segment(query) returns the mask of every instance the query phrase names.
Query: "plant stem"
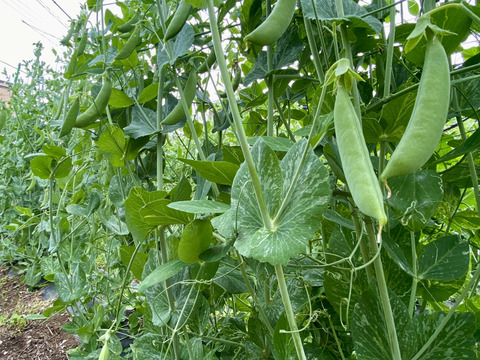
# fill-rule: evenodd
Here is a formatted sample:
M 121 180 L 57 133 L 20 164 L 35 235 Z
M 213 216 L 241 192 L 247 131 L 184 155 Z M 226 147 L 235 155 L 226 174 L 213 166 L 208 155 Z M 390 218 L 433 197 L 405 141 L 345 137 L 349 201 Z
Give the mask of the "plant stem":
M 343 23 L 339 25 L 340 29 L 341 37 L 342 41 L 342 45 L 345 52 L 345 57 L 349 60 L 351 68 L 354 69 L 356 68 L 353 62 L 353 58 L 347 31 L 346 27 Z M 357 86 L 357 81 L 354 79 L 352 79 L 352 88 L 353 102 L 355 110 L 361 123 L 362 116 L 361 118 L 360 105 L 360 98 Z M 342 18 L 345 16 L 344 11 L 343 4 L 342 0 L 335 0 L 335 4 L 337 12 L 338 17 Z
M 313 33 L 312 27 L 309 18 L 308 20 L 305 16 L 303 17 L 307 36 L 307 38 L 310 49 L 312 55 L 315 68 L 317 75 L 319 81 L 322 82 L 324 81 L 324 74 L 320 59 L 318 53 L 319 55 L 319 53 Z
M 284 305 L 287 318 L 297 354 L 298 359 L 306 360 L 306 356 L 304 351 L 302 341 L 298 329 L 290 300 L 286 283 L 283 271 L 282 265 L 278 264 L 275 266 L 275 270 L 279 288 Z
M 411 248 L 412 264 L 412 268 L 415 276 L 412 280 L 412 284 L 409 303 L 408 312 L 408 313 L 411 319 L 412 318 L 414 314 L 414 310 L 416 297 L 416 292 L 418 283 L 417 274 L 417 261 L 416 244 L 415 233 L 412 231 L 410 232 L 411 236 Z
M 242 276 L 247 287 L 252 296 L 254 302 L 259 312 L 259 314 L 268 330 L 271 337 L 272 335 L 272 338 L 274 334 L 274 330 L 269 321 L 262 307 L 259 303 L 256 296 L 255 292 L 248 278 L 248 276 L 245 268 L 245 264 L 243 260 L 242 255 L 237 251 L 236 251 L 238 259 L 239 259 L 240 263 L 240 268 L 242 275 Z
M 393 360 L 402 360 L 394 319 L 394 318 L 390 302 L 385 276 L 380 255 L 374 260 L 374 266 L 381 304 L 385 319 L 390 347 L 391 355 Z M 370 251 L 373 253 L 378 246 L 377 243 L 377 238 L 373 224 L 370 219 L 366 224 L 370 247 Z
M 270 74 L 267 79 L 268 96 L 267 119 L 267 136 L 274 136 L 274 121 L 273 117 L 274 95 L 275 97 L 274 90 L 274 77 Z M 270 73 L 273 69 L 273 46 L 268 44 L 267 49 L 267 72 Z M 268 18 L 271 11 L 271 0 L 266 0 L 266 13 Z
M 472 182 L 475 199 L 477 207 L 477 211 L 480 215 L 480 198 L 479 183 L 476 168 L 472 154 L 469 151 L 466 155 L 469 171 Z M 456 118 L 461 137 L 464 142 L 467 138 L 466 131 L 462 117 L 460 113 L 460 107 L 459 105 L 457 91 L 455 87 L 452 87 L 452 96 L 453 106 L 456 113 Z
M 394 47 L 395 35 L 395 31 L 396 27 L 395 22 L 396 8 L 392 7 L 390 10 L 390 30 L 388 47 L 387 52 L 387 56 L 385 68 L 384 94 L 384 98 L 388 97 L 390 94 L 391 81 L 393 73 L 392 70 L 392 66 Z
M 237 133 L 238 138 L 252 182 L 253 187 L 264 225 L 267 230 L 272 230 L 274 226 L 270 218 L 264 195 L 261 186 L 260 180 L 250 151 L 242 121 L 230 79 L 223 51 L 214 8 L 213 0 L 207 0 L 209 18 L 215 52 L 222 79 L 224 83 L 227 96 L 232 112 L 234 123 Z

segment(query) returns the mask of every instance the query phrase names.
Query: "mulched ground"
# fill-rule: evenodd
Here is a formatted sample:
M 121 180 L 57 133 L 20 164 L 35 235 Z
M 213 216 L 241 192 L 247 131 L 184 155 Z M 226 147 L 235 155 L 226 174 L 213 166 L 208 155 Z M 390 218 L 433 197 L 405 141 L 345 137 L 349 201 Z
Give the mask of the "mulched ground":
M 26 285 L 22 283 L 19 277 L 8 278 L 9 269 L 0 266 L 0 359 L 5 360 L 63 360 L 68 359 L 66 351 L 78 346 L 78 339 L 59 328 L 70 320 L 66 313 L 56 314 L 45 320 L 26 320 L 22 315 L 40 314 L 51 305 L 51 301 L 42 301 L 42 291 L 31 292 Z

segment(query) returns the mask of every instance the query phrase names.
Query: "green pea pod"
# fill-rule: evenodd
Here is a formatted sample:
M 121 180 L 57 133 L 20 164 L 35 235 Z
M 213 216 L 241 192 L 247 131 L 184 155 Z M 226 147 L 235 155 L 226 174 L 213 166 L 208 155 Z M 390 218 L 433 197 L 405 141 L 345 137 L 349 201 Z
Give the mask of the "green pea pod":
M 381 174 L 380 180 L 385 183 L 387 179 L 396 176 L 406 175 L 414 172 L 424 165 L 433 154 L 441 138 L 448 113 L 450 98 L 450 76 L 448 59 L 444 48 L 438 38 L 434 37 L 427 44 L 423 71 L 413 111 L 406 130 L 397 147 L 393 153 L 386 167 Z
M 83 128 L 88 126 L 94 123 L 105 109 L 109 101 L 112 89 L 112 84 L 110 78 L 105 78 L 103 85 L 101 89 L 93 103 L 89 108 L 76 119 L 74 127 Z
M 86 46 L 88 38 L 88 34 L 86 29 L 85 29 L 80 40 L 76 51 L 78 57 L 84 53 Z
M 70 108 L 65 117 L 60 133 L 60 137 L 62 137 L 70 133 L 74 126 L 76 122 L 78 114 L 80 107 L 79 98 L 76 98 L 73 104 Z
M 141 28 L 140 26 L 137 26 L 121 50 L 120 50 L 115 58 L 115 60 L 122 60 L 128 58 L 133 51 L 136 47 L 139 41 Z
M 181 0 L 175 13 L 166 30 L 164 38 L 164 42 L 165 42 L 177 35 L 185 24 L 189 16 L 192 9 L 192 4 L 188 3 L 183 0 Z
M 133 17 L 125 23 L 117 27 L 117 30 L 122 33 L 127 33 L 131 31 L 135 28 L 135 24 L 140 20 L 140 13 L 138 12 L 136 13 L 135 13 Z
M 68 31 L 64 38 L 61 39 L 60 42 L 63 45 L 67 46 L 71 46 L 70 41 L 74 33 L 75 29 L 75 24 L 72 22 Z
M 337 92 L 334 109 L 334 121 L 337 143 L 344 174 L 352 196 L 355 203 L 360 210 L 367 215 L 377 219 L 381 226 L 386 225 L 387 219 L 383 204 L 383 198 L 379 184 L 374 172 L 367 147 L 365 142 L 359 120 L 349 96 L 349 94 L 342 81 L 337 81 Z
M 245 37 L 245 41 L 264 46 L 272 44 L 280 38 L 286 30 L 292 20 L 295 10 L 296 0 L 278 0 L 273 10 L 264 22 L 252 32 Z
M 216 60 L 216 55 L 212 48 L 210 53 L 207 57 L 206 59 L 197 70 L 198 74 L 201 74 L 206 72 L 210 70 L 208 69 L 211 69 Z
M 76 49 L 73 53 L 69 63 L 65 74 L 65 78 L 71 78 L 74 74 L 75 76 L 75 72 L 78 60 L 77 56 L 77 52 Z
M 197 73 L 192 69 L 187 80 L 184 90 L 185 99 L 189 107 L 190 107 L 192 103 L 195 96 L 196 91 Z M 179 101 L 172 111 L 165 118 L 162 123 L 164 125 L 172 125 L 176 124 L 182 120 L 185 116 L 185 112 L 181 101 Z
M 109 346 L 108 342 L 105 342 L 101 350 L 98 360 L 108 360 L 110 359 L 110 355 Z

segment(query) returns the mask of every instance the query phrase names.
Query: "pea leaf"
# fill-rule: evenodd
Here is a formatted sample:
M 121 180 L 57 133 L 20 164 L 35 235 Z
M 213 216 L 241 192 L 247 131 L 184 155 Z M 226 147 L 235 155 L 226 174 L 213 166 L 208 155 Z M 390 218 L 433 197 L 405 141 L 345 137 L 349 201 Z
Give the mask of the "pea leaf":
M 104 153 L 105 153 L 111 165 L 118 167 L 122 167 L 125 165 L 126 157 L 126 153 L 127 141 L 124 134 L 123 130 L 118 127 L 108 124 L 106 128 L 99 138 L 98 143 L 99 150 Z
M 280 163 L 274 152 L 263 140 L 259 139 L 252 149 L 252 154 L 261 183 L 269 214 L 271 219 L 275 219 L 274 230 L 265 229 L 262 219 L 253 188 L 248 170 L 244 162 L 236 175 L 232 188 L 231 210 L 224 214 L 222 219 L 227 221 L 222 226 L 233 228 L 236 223 L 239 235 L 234 245 L 242 255 L 273 264 L 286 264 L 290 258 L 305 250 L 306 243 L 314 237 L 321 221 L 321 215 L 326 208 L 331 193 L 328 183 L 328 172 L 310 148 L 305 149 L 308 145 L 307 140 L 303 139 L 294 144 Z M 306 157 L 302 159 L 306 151 Z M 289 197 L 285 199 L 287 193 Z
M 59 272 L 55 274 L 54 281 L 55 286 L 62 301 L 66 303 L 77 299 L 87 290 L 86 286 L 86 274 L 82 268 L 82 264 L 78 264 L 73 267 L 71 274 L 66 274 L 63 272 Z
M 132 120 L 130 124 L 124 128 L 125 133 L 135 139 L 145 136 L 148 136 L 157 133 L 156 117 L 156 113 L 152 110 L 144 107 L 135 106 L 132 111 Z
M 159 200 L 154 200 L 144 205 L 140 210 L 140 215 L 145 223 L 153 227 L 164 225 L 187 224 L 191 221 L 192 217 L 190 214 L 184 212 L 169 208 L 168 206 L 171 201 L 167 199 L 161 199 Z
M 163 191 L 148 192 L 140 187 L 133 187 L 130 192 L 129 195 L 125 201 L 125 220 L 128 228 L 132 234 L 133 237 L 138 240 L 144 240 L 148 234 L 156 226 L 145 221 L 144 217 L 140 212 L 144 206 L 157 200 L 164 199 L 167 193 Z
M 421 170 L 410 175 L 391 178 L 388 183 L 392 192 L 392 196 L 388 199 L 388 203 L 403 225 L 414 232 L 423 229 L 442 200 L 443 196 L 443 187 L 441 178 L 434 171 L 428 170 Z
M 182 233 L 177 252 L 180 259 L 186 263 L 199 262 L 199 255 L 206 250 L 207 250 L 212 239 L 213 228 L 209 220 L 196 219 L 187 225 Z
M 143 270 L 148 258 L 147 254 L 137 251 L 133 260 L 130 270 L 137 280 L 141 280 Z M 120 248 L 120 255 L 122 262 L 125 266 L 128 266 L 130 262 L 135 251 L 135 246 L 122 245 Z
M 144 88 L 139 97 L 138 102 L 142 104 L 156 98 L 158 94 L 159 83 L 153 83 Z
M 423 280 L 445 280 L 445 281 L 458 279 L 464 275 L 468 269 L 469 263 L 469 247 L 468 242 L 462 240 L 456 235 L 442 237 L 426 245 L 422 250 L 418 260 L 419 269 L 418 270 L 418 277 Z
M 189 201 L 181 201 L 170 203 L 167 207 L 189 213 L 198 214 L 208 214 L 223 213 L 229 210 L 230 206 L 226 204 L 219 202 L 208 200 L 193 200 Z
M 377 19 L 371 15 L 365 16 L 367 14 L 367 10 L 358 5 L 357 3 L 352 0 L 342 0 L 345 17 L 344 19 L 338 17 L 334 0 L 317 0 L 313 1 L 309 0 L 301 0 L 304 16 L 309 19 L 314 20 L 318 17 L 319 20 L 330 21 L 344 21 L 346 18 L 349 22 L 349 27 L 354 28 L 365 28 L 374 33 L 380 33 L 383 24 Z
M 351 323 L 351 328 L 355 349 L 358 359 L 381 360 L 388 359 L 392 359 L 393 355 L 390 351 L 387 326 L 385 316 L 377 290 L 374 288 L 364 292 L 354 310 Z M 393 292 L 389 292 L 389 296 L 395 323 L 397 333 L 402 333 L 409 320 L 408 312 L 406 307 L 402 302 Z
M 164 281 L 170 278 L 175 275 L 183 269 L 183 268 L 188 265 L 180 260 L 173 260 L 167 263 L 162 264 L 157 267 L 147 276 L 143 279 L 142 283 L 138 286 L 138 291 L 142 293 L 149 287 Z
M 108 104 L 111 106 L 118 108 L 123 108 L 128 107 L 134 104 L 134 101 L 126 94 L 122 91 L 118 89 L 114 88 L 113 87 L 111 94 Z
M 362 296 L 354 311 L 351 328 L 356 353 L 358 359 L 378 360 L 391 359 L 386 325 L 380 300 L 375 290 L 367 290 Z M 474 348 L 475 342 L 473 335 L 475 331 L 475 319 L 473 314 L 456 312 L 436 338 L 418 359 L 423 360 L 431 360 L 448 357 L 454 359 L 471 359 L 475 358 Z M 446 316 L 441 312 L 429 314 L 421 314 L 412 318 L 409 317 L 405 306 L 402 302 L 394 293 L 390 292 L 389 296 L 400 346 L 401 358 L 412 359 L 435 332 L 441 320 Z
M 293 141 L 287 138 L 268 136 L 262 136 L 263 141 L 273 150 L 276 151 L 281 151 L 286 152 L 294 145 Z M 250 137 L 252 138 L 248 138 L 248 143 L 253 146 L 260 137 Z
M 220 184 L 231 185 L 239 168 L 239 166 L 235 164 L 224 161 L 207 161 L 179 158 L 177 159 L 191 166 L 204 178 L 209 181 Z
M 475 331 L 475 319 L 473 314 L 455 312 L 452 317 L 433 342 L 418 359 L 421 360 L 434 360 L 444 358 L 448 353 L 448 358 L 453 359 L 474 359 L 476 355 L 474 350 L 475 342 L 473 335 Z M 436 312 L 431 314 L 421 314 L 412 318 L 399 336 L 402 356 L 406 359 L 412 359 L 437 329 L 440 321 L 445 317 L 445 313 L 441 312 Z

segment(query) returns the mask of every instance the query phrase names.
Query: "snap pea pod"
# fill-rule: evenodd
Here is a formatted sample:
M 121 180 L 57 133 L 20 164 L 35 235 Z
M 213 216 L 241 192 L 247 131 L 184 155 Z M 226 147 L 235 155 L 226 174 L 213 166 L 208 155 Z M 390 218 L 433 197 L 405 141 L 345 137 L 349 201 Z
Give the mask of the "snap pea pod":
M 192 9 L 192 4 L 188 3 L 183 0 L 181 0 L 177 8 L 173 17 L 166 30 L 164 38 L 164 42 L 169 40 L 178 34 L 186 22 L 189 16 Z
M 406 130 L 397 147 L 394 151 L 387 165 L 380 176 L 380 180 L 385 183 L 390 177 L 406 175 L 414 172 L 424 165 L 433 154 L 441 138 L 448 113 L 450 97 L 450 76 L 448 59 L 444 48 L 438 38 L 434 37 L 427 42 L 424 66 L 413 111 Z
M 131 31 L 135 28 L 135 24 L 140 20 L 140 13 L 138 12 L 136 13 L 135 13 L 133 17 L 125 23 L 121 25 L 120 24 L 117 28 L 118 31 L 123 33 L 127 33 Z
M 133 32 L 130 36 L 125 44 L 119 52 L 115 58 L 115 60 L 122 60 L 128 58 L 132 53 L 136 47 L 139 41 L 141 28 L 140 26 L 137 26 Z
M 93 103 L 89 108 L 76 119 L 74 127 L 83 128 L 88 126 L 94 123 L 105 109 L 109 101 L 112 89 L 112 84 L 110 78 L 105 78 L 103 85 L 101 89 Z
M 206 72 L 210 69 L 211 69 L 214 64 L 216 60 L 216 56 L 215 51 L 214 52 L 212 48 L 211 51 L 209 55 L 208 55 L 206 59 L 197 70 L 198 74 L 201 74 Z
M 334 108 L 334 123 L 337 143 L 344 174 L 353 199 L 357 207 L 365 214 L 371 217 L 376 218 L 381 226 L 385 225 L 387 221 L 387 217 L 384 210 L 382 193 L 377 179 L 375 175 L 358 117 L 349 96 L 349 94 L 342 80 L 337 81 L 337 91 Z
M 296 0 L 278 0 L 272 11 L 265 21 L 253 31 L 245 37 L 245 41 L 264 46 L 272 44 L 280 38 L 286 30 L 292 20 L 295 10 Z
M 65 117 L 59 136 L 62 137 L 70 133 L 73 128 L 75 125 L 80 107 L 79 100 L 77 97 L 73 104 L 70 108 Z
M 192 69 L 187 80 L 184 90 L 185 99 L 189 107 L 190 107 L 192 103 L 195 96 L 196 91 L 197 73 Z M 165 118 L 162 122 L 163 125 L 172 125 L 176 124 L 182 120 L 185 116 L 185 112 L 181 101 L 179 101 L 172 111 Z
M 71 46 L 70 41 L 75 31 L 75 24 L 72 22 L 68 31 L 66 35 L 60 41 L 61 44 L 67 46 Z
M 88 38 L 88 34 L 86 29 L 85 29 L 80 40 L 76 51 L 77 55 L 77 56 L 81 56 L 84 53 L 86 46 Z

